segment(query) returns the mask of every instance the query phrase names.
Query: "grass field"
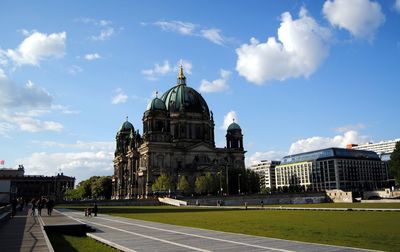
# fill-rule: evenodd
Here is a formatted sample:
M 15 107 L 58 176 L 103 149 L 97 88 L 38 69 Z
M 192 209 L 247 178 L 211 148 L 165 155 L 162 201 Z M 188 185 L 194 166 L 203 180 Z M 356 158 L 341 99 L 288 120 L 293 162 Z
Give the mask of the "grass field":
M 84 251 L 108 252 L 114 252 L 119 251 L 115 249 L 98 242 L 90 237 L 80 237 L 60 234 L 50 233 L 48 236 L 55 251 L 71 252 Z
M 400 209 L 400 203 L 322 203 L 318 204 L 299 204 L 279 205 L 265 205 L 265 207 L 277 207 L 281 206 L 288 207 L 302 207 L 323 208 L 382 208 L 386 209 L 390 208 L 395 209 Z
M 241 210 L 210 208 L 175 207 L 161 206 L 157 207 L 101 207 L 99 212 L 112 215 L 178 225 L 188 226 L 230 232 L 310 242 L 357 247 L 389 251 L 399 251 L 400 245 L 400 234 L 398 230 L 400 222 L 400 212 L 364 212 L 346 211 L 342 212 L 326 211 L 246 210 Z

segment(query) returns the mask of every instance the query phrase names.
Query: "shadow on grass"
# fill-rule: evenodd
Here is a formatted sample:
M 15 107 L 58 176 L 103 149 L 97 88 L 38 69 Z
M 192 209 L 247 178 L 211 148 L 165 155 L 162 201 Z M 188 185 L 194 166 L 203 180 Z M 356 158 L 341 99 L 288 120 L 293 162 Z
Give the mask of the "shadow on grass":
M 227 209 L 221 208 L 223 209 L 213 208 L 202 208 L 180 207 L 164 207 L 159 207 L 105 207 L 99 207 L 99 213 L 106 214 L 140 214 L 144 213 L 148 214 L 157 213 L 189 213 L 206 212 L 229 211 L 235 211 L 235 209 Z M 66 207 L 66 208 L 80 211 L 84 212 L 84 207 Z
M 64 235 L 57 233 L 47 233 L 49 239 L 54 249 L 54 251 L 76 252 L 78 252 L 78 250 L 76 249 L 66 240 Z

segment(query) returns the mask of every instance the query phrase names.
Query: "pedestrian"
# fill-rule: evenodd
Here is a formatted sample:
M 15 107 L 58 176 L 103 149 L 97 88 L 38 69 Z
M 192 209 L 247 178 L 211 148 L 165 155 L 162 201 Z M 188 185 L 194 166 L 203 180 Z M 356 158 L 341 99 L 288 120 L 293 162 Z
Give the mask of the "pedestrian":
M 97 215 L 98 211 L 98 207 L 96 201 L 94 204 L 93 211 L 95 218 Z
M 36 205 L 36 201 L 33 199 L 31 202 L 32 205 L 31 210 L 31 216 L 35 216 L 35 211 L 37 206 Z
M 17 200 L 14 198 L 11 202 L 12 207 L 12 211 L 11 215 L 12 219 L 15 215 L 16 213 L 17 204 Z
M 42 203 L 43 202 L 39 199 L 37 202 L 38 216 L 41 216 L 41 211 L 43 207 Z
M 262 199 L 261 201 L 261 208 L 265 207 L 264 206 L 264 203 Z
M 245 210 L 247 210 L 248 206 L 247 207 L 247 202 L 245 202 Z
M 46 207 L 47 205 L 47 212 L 48 216 L 51 216 L 54 205 L 54 201 L 51 199 L 50 198 L 47 202 Z

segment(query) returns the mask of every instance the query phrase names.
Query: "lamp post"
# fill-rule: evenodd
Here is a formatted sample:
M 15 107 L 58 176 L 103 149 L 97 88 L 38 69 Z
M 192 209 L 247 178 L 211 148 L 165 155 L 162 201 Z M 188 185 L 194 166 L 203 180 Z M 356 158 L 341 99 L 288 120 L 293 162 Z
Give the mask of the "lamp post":
M 220 179 L 220 194 L 222 197 L 222 190 L 223 192 L 222 183 L 222 176 L 221 171 L 218 172 Z
M 238 192 L 240 196 L 240 190 L 241 192 L 240 185 L 241 187 L 241 182 L 240 177 L 241 179 L 241 175 L 239 172 L 238 177 Z

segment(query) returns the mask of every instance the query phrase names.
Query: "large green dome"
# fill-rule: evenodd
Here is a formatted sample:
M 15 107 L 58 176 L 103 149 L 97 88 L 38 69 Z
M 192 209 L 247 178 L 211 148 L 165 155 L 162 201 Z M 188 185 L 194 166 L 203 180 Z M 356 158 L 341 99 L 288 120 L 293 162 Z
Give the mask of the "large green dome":
M 182 67 L 181 65 L 180 71 L 177 82 L 177 85 L 170 89 L 162 95 L 161 99 L 164 103 L 167 109 L 171 112 L 179 111 L 183 110 L 186 112 L 204 113 L 209 115 L 209 109 L 207 104 L 202 96 L 197 91 L 190 87 L 186 86 L 186 77 L 184 76 Z
M 157 98 L 152 99 L 147 106 L 147 109 L 145 110 L 166 110 L 166 107 L 164 101 L 156 97 Z

